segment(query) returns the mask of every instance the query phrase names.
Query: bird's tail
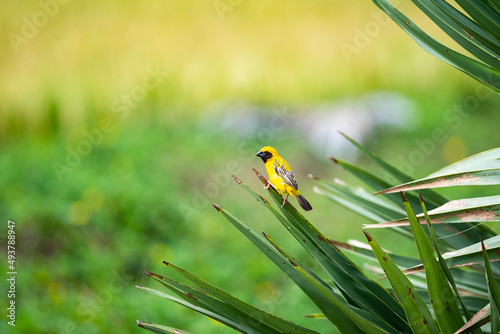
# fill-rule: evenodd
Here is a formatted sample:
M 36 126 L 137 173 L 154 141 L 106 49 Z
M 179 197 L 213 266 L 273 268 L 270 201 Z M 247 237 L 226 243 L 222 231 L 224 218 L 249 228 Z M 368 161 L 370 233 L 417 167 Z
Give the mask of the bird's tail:
M 312 210 L 312 207 L 308 201 L 301 195 L 296 195 L 298 196 L 295 196 L 299 204 L 305 211 L 309 211 Z

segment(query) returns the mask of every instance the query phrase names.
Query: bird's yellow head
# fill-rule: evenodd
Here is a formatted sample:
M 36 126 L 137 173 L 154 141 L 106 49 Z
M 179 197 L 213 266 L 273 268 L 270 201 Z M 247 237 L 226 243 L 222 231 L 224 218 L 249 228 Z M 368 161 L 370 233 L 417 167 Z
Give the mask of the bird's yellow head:
M 274 157 L 278 156 L 278 152 L 273 148 L 269 146 L 265 146 L 255 155 L 258 156 L 263 160 L 264 164 L 265 163 L 270 159 Z

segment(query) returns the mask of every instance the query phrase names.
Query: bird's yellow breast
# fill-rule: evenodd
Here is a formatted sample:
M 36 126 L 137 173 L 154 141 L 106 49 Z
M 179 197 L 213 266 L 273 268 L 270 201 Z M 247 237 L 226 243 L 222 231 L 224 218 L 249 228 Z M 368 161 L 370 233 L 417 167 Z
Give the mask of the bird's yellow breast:
M 292 194 L 293 196 L 301 194 L 300 192 L 285 182 L 283 178 L 278 175 L 275 171 L 275 166 L 279 167 L 284 166 L 287 170 L 291 171 L 291 169 L 287 163 L 287 162 L 280 158 L 274 157 L 266 161 L 265 165 L 269 178 L 269 180 L 274 186 L 281 194 Z

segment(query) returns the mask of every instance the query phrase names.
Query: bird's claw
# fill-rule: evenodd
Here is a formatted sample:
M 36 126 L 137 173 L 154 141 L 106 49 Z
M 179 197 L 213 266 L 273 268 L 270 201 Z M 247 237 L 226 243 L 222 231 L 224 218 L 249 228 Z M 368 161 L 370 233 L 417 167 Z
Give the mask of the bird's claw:
M 288 198 L 289 194 L 286 194 L 288 195 L 284 198 L 283 203 L 281 207 L 285 207 L 284 206 Z
M 269 181 L 268 180 L 268 184 L 264 186 L 262 187 L 267 190 L 271 185 L 271 182 Z

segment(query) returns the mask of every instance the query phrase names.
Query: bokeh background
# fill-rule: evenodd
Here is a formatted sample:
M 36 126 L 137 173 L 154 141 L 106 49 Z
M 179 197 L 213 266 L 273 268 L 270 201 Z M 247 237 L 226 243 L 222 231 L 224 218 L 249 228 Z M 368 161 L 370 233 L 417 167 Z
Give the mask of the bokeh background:
M 244 0 L 103 2 L 43 0 L 39 2 L 2 3 L 0 38 L 0 177 L 1 247 L 6 255 L 7 218 L 16 222 L 17 308 L 16 328 L 9 327 L 3 314 L 0 329 L 1 333 L 140 333 L 136 320 L 161 323 L 199 333 L 231 333 L 229 329 L 182 307 L 139 290 L 135 285 L 159 288 L 142 273 L 145 269 L 163 275 L 167 270 L 160 260 L 171 262 L 257 306 L 323 333 L 335 333 L 321 321 L 302 317 L 318 310 L 264 257 L 210 206 L 216 202 L 259 230 L 265 231 L 297 258 L 308 263 L 306 255 L 270 216 L 229 177 L 234 174 L 258 191 L 262 188 L 250 168 L 265 169 L 255 154 L 263 145 L 273 145 L 292 164 L 302 191 L 315 209 L 306 215 L 323 233 L 336 240 L 363 239 L 361 228 L 367 221 L 315 194 L 309 173 L 324 178 L 356 182 L 326 159 L 331 155 L 373 169 L 337 131 L 346 133 L 417 178 L 467 156 L 499 145 L 500 97 L 422 50 L 368 0 L 355 2 L 335 0 L 293 1 Z M 385 248 L 412 253 L 412 245 L 403 243 L 386 231 L 375 236 Z M 434 29 L 409 2 L 400 1 L 400 8 L 427 29 Z M 0 310 L 7 308 L 6 284 L 1 284 Z M 7 272 L 7 256 L 2 256 L 2 276 Z

